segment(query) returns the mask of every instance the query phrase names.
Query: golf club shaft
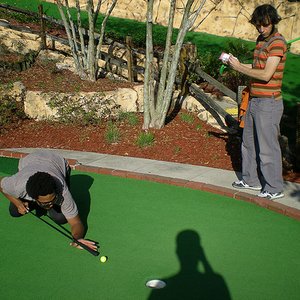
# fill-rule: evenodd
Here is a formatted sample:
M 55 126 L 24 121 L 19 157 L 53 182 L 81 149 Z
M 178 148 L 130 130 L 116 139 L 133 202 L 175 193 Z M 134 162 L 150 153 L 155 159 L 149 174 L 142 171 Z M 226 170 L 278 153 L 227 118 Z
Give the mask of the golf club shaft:
M 42 221 L 51 227 L 59 232 L 63 235 L 71 240 L 80 246 L 84 249 L 88 251 L 90 253 L 95 256 L 98 256 L 99 254 L 99 252 L 90 248 L 86 245 L 82 243 L 73 237 L 60 230 L 56 227 L 50 223 L 43 219 L 39 217 L 35 214 L 33 212 L 29 211 L 29 213 L 30 213 L 40 220 Z M 58 225 L 60 225 L 62 227 L 59 223 Z
M 76 239 L 70 236 L 71 235 L 70 231 L 65 228 L 65 227 L 60 224 L 56 223 L 58 226 L 66 232 L 69 234 L 64 233 L 62 234 L 66 235 L 76 243 L 86 250 L 90 252 L 95 256 L 98 256 L 99 254 L 99 252 L 91 249 L 87 246 L 84 244 L 80 242 Z M 47 213 L 46 215 L 51 221 L 55 222 Z

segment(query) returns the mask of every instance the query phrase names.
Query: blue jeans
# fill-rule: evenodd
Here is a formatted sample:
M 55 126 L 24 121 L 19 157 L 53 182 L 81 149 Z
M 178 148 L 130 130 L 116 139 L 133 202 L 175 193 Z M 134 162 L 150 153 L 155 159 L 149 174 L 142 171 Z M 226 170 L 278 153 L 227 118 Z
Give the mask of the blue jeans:
M 283 190 L 282 165 L 282 160 L 281 151 L 278 139 L 280 132 L 280 122 L 283 112 L 283 101 L 270 98 L 252 98 L 249 103 L 245 118 L 245 124 L 243 132 L 242 153 L 242 178 L 247 184 L 255 186 L 262 184 L 262 189 L 271 193 L 282 192 Z M 260 179 L 259 172 L 262 175 Z

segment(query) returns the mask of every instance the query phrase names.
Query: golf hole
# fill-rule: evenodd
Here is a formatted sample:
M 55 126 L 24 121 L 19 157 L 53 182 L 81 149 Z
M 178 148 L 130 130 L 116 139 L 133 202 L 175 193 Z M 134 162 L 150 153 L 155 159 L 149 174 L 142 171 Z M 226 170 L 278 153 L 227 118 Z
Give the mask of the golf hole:
M 164 281 L 156 279 L 152 279 L 154 280 L 150 280 L 146 282 L 146 286 L 153 289 L 161 289 L 165 287 L 166 285 L 166 283 Z

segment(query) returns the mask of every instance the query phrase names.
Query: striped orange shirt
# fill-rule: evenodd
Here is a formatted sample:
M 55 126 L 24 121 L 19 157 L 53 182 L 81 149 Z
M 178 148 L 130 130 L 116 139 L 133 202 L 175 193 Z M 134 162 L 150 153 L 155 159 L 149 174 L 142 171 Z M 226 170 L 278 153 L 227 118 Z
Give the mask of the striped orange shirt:
M 271 79 L 267 82 L 257 79 L 253 78 L 251 82 L 250 89 L 250 93 L 251 97 L 260 98 L 272 98 L 281 99 L 281 91 L 283 75 L 286 58 L 287 45 L 283 37 L 277 31 L 266 39 L 262 40 L 258 38 L 255 50 L 254 52 L 253 69 L 264 69 L 267 61 L 268 57 L 277 56 L 282 57 Z M 272 41 L 267 45 L 270 39 L 278 36 L 279 38 Z

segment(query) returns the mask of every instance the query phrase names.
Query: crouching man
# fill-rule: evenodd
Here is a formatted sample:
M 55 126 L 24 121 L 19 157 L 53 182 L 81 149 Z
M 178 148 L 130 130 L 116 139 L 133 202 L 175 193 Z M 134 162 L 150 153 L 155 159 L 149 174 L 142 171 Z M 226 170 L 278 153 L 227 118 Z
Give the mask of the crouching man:
M 85 229 L 79 216 L 76 204 L 69 190 L 70 176 L 71 169 L 66 160 L 59 155 L 51 151 L 45 150 L 39 150 L 19 160 L 18 171 L 16 174 L 9 177 L 0 178 L 0 190 L 10 202 L 9 211 L 11 216 L 16 217 L 21 217 L 30 211 L 35 210 L 37 215 L 42 215 L 47 213 L 57 224 L 62 224 L 69 223 L 72 236 L 80 242 L 93 250 L 97 250 L 97 243 L 84 239 Z M 75 247 L 82 248 L 75 243 L 70 244 Z

